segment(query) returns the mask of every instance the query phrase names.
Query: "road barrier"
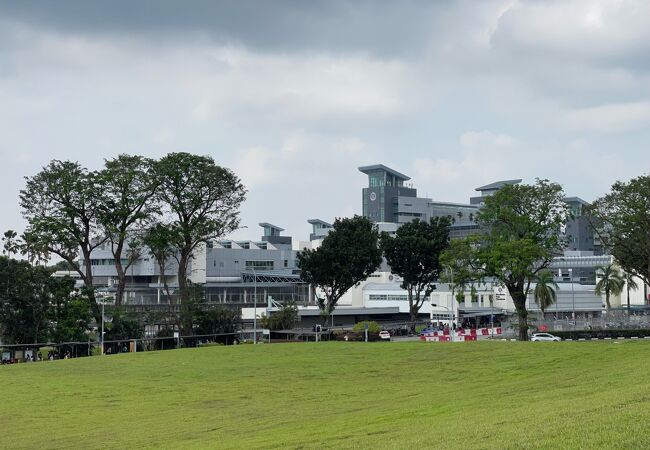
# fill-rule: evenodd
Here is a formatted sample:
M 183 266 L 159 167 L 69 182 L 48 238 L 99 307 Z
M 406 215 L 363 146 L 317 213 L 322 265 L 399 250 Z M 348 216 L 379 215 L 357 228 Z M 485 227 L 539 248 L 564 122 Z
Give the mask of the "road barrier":
M 495 327 L 493 328 L 467 329 L 460 329 L 453 331 L 454 336 L 452 337 L 449 330 L 435 331 L 421 335 L 419 340 L 431 342 L 448 342 L 453 341 L 457 342 L 474 341 L 478 340 L 480 338 L 488 338 L 500 335 L 504 332 L 501 327 Z

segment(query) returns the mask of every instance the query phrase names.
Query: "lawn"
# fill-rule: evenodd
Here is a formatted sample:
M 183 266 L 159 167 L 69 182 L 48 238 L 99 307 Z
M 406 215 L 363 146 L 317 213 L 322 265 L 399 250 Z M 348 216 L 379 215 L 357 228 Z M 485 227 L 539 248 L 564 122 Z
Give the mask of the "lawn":
M 318 343 L 229 346 L 95 357 L 0 367 L 0 448 L 419 448 L 650 448 L 650 341 L 602 342 L 544 343 L 487 342 L 446 344 L 413 342 L 397 343 Z

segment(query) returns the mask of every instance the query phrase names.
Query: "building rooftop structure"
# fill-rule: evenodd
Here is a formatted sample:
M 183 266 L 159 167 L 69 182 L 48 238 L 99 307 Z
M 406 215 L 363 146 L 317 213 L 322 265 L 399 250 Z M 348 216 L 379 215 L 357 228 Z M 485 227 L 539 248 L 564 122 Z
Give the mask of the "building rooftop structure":
M 407 181 L 411 178 L 401 173 L 382 164 L 376 164 L 372 165 L 357 167 L 360 172 L 370 175 L 369 174 L 379 171 L 383 171 L 403 181 Z
M 314 240 L 323 238 L 333 229 L 333 225 L 320 219 L 309 219 L 308 223 L 312 225 L 312 232 L 310 235 L 310 241 L 314 241 Z
M 521 183 L 523 179 L 514 179 L 510 180 L 503 180 L 494 182 L 487 185 L 475 188 L 476 191 L 481 192 L 485 192 L 494 191 L 498 190 L 507 185 L 515 185 Z
M 264 236 L 279 236 L 284 229 L 275 225 L 266 222 L 262 222 L 258 225 L 264 228 Z
M 277 245 L 287 245 L 291 246 L 292 238 L 289 236 L 281 236 L 281 234 L 284 229 L 278 226 L 271 224 L 267 222 L 262 222 L 258 224 L 263 228 L 263 232 L 262 241 Z

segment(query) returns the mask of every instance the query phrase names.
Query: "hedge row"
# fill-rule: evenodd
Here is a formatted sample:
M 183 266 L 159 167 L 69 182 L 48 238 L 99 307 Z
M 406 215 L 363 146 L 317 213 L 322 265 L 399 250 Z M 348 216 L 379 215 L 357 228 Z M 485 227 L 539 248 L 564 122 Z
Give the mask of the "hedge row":
M 642 338 L 646 336 L 650 336 L 650 329 L 601 329 L 599 330 L 580 330 L 558 331 L 551 331 L 552 334 L 563 339 L 571 339 L 575 340 L 580 339 L 597 339 L 610 338 L 615 339 L 619 337 L 627 338 L 636 337 Z

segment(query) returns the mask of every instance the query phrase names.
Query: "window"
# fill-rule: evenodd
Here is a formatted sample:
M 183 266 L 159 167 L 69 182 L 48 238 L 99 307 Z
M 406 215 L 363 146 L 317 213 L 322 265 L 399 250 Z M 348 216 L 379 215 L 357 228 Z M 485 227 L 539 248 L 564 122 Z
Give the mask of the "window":
M 273 270 L 274 266 L 274 261 L 270 260 L 263 260 L 259 261 L 246 261 L 245 266 L 246 270 L 254 270 L 258 271 Z
M 288 266 L 288 260 L 285 259 L 284 262 L 284 267 L 287 268 Z
M 407 301 L 408 298 L 407 295 L 396 295 L 376 294 L 370 294 L 369 296 L 369 300 L 374 301 Z

